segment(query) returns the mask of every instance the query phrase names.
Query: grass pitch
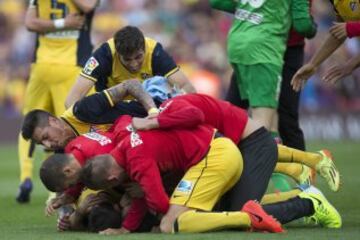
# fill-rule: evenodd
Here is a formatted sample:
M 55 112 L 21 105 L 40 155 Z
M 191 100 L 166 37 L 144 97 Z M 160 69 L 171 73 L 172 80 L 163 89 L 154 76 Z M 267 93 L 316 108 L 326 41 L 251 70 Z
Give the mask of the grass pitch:
M 360 179 L 359 175 L 360 169 L 360 142 L 338 142 L 336 143 L 308 143 L 309 150 L 316 150 L 322 148 L 327 148 L 332 150 L 337 165 L 342 175 L 342 189 L 337 193 L 333 193 L 328 190 L 324 182 L 320 179 L 317 184 L 328 198 L 340 212 L 343 218 L 343 228 L 339 230 L 334 230 L 324 229 L 319 227 L 307 226 L 297 223 L 287 226 L 287 233 L 283 234 L 266 234 L 239 232 L 223 232 L 203 234 L 164 235 L 156 234 L 134 234 L 123 236 L 101 236 L 96 234 L 84 233 L 58 233 L 56 230 L 56 217 L 45 218 L 44 214 L 44 203 L 47 196 L 47 192 L 41 184 L 37 175 L 40 163 L 41 153 L 37 153 L 34 173 L 35 177 L 34 188 L 30 204 L 20 205 L 15 202 L 15 196 L 17 192 L 18 182 L 18 163 L 16 149 L 15 145 L 0 146 L 0 239 L 8 240 L 57 239 L 85 240 L 100 239 L 127 239 L 132 240 L 139 239 L 143 240 L 180 239 L 225 239 L 229 240 L 234 239 L 314 239 L 318 240 L 323 239 L 360 239 Z

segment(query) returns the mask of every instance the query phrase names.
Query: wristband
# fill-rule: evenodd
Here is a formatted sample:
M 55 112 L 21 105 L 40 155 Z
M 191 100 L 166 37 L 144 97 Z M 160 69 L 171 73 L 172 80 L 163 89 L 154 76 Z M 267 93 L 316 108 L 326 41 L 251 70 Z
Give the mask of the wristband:
M 57 19 L 53 21 L 54 25 L 56 29 L 63 29 L 65 26 L 65 19 L 63 18 L 61 19 Z
M 148 111 L 148 114 L 155 114 L 159 113 L 159 110 L 157 108 L 153 107 L 154 108 L 150 108 Z

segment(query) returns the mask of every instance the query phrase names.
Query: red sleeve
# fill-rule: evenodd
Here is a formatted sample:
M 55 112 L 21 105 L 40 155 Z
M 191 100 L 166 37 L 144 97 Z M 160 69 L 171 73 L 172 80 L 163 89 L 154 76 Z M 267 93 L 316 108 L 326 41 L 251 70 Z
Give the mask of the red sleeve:
M 123 221 L 122 226 L 126 229 L 130 231 L 134 231 L 139 228 L 139 227 L 143 220 L 145 215 L 147 212 L 146 200 L 143 198 L 139 199 L 133 198 L 131 204 L 130 208 L 128 212 Z
M 357 22 L 352 21 L 354 22 L 346 22 L 346 28 L 347 36 L 350 38 L 358 36 L 360 36 L 360 22 L 356 21 Z
M 204 113 L 198 108 L 189 104 L 188 102 L 179 100 L 173 100 L 166 103 L 162 112 L 158 115 L 159 128 L 165 129 L 168 128 L 190 128 L 195 127 L 200 124 L 204 122 L 205 118 Z
M 81 149 L 74 148 L 71 150 L 71 154 L 73 154 L 73 155 L 82 166 L 85 165 L 87 158 L 83 152 L 84 151 L 79 150 Z
M 166 213 L 169 207 L 169 199 L 164 189 L 160 175 L 155 159 L 151 158 L 150 154 L 143 154 L 145 151 L 143 145 L 132 148 L 130 147 L 126 155 L 127 166 L 130 178 L 134 181 L 138 182 L 142 188 L 145 194 L 145 198 L 149 209 L 154 211 L 158 213 Z
M 80 183 L 76 184 L 76 185 L 65 190 L 65 194 L 69 195 L 75 198 L 76 199 L 78 199 L 81 194 L 83 190 L 84 186 L 82 183 Z

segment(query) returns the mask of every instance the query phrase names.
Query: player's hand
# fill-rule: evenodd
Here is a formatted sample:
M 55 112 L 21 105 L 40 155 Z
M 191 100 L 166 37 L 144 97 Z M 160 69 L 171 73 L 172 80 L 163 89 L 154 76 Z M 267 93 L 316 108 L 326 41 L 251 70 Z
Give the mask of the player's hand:
M 71 225 L 70 220 L 70 214 L 68 214 L 58 218 L 57 223 L 57 230 L 60 231 L 65 231 L 69 230 Z
M 153 119 L 141 118 L 134 117 L 132 120 L 132 125 L 134 129 L 139 130 L 148 130 L 159 127 L 158 126 L 158 122 L 156 118 Z
M 316 69 L 316 67 L 311 64 L 305 64 L 296 72 L 291 81 L 291 84 L 294 90 L 296 91 L 300 91 L 304 86 L 307 80 L 315 73 Z
M 348 66 L 350 65 L 334 65 L 336 66 L 332 66 L 329 70 L 327 70 L 322 78 L 323 81 L 331 84 L 335 84 L 337 81 L 351 74 L 352 73 L 352 69 Z
M 74 202 L 76 202 L 75 201 L 74 197 L 71 196 L 63 193 L 63 194 L 52 199 L 48 202 L 47 203 L 45 209 L 45 214 L 46 216 L 50 216 L 54 214 L 56 210 L 57 209 L 64 205 L 70 204 Z
M 80 30 L 83 26 L 85 22 L 85 17 L 84 15 L 76 14 L 68 14 L 65 18 L 65 28 L 68 29 L 75 29 Z
M 342 40 L 347 37 L 346 23 L 343 23 L 335 22 L 333 26 L 331 28 L 330 26 L 329 32 L 336 38 L 340 40 Z
M 90 194 L 82 201 L 81 202 L 76 210 L 79 214 L 84 215 L 89 213 L 93 207 L 97 206 L 102 203 L 108 201 L 103 196 L 99 196 L 96 194 Z
M 158 117 L 159 113 L 152 113 L 148 114 L 149 115 L 145 118 L 148 119 L 153 119 Z
M 142 198 L 144 197 L 144 193 L 141 187 L 138 183 L 132 182 L 124 184 L 125 190 L 128 195 L 132 198 Z
M 130 231 L 122 227 L 122 228 L 117 229 L 111 228 L 109 228 L 105 230 L 99 232 L 99 234 L 104 235 L 117 235 L 130 233 Z

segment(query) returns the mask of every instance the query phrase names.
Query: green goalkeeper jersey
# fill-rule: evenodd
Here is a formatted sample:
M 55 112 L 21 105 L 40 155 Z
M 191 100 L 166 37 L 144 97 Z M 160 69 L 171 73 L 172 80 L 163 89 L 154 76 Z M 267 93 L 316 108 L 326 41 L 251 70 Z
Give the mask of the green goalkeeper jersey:
M 231 29 L 230 29 L 228 37 L 228 44 L 227 49 L 230 62 L 235 63 L 239 63 L 247 65 L 262 63 L 271 63 L 279 66 L 283 66 L 283 55 L 286 48 L 286 43 L 291 23 L 291 17 L 290 10 L 291 0 L 235 0 L 237 4 Z

